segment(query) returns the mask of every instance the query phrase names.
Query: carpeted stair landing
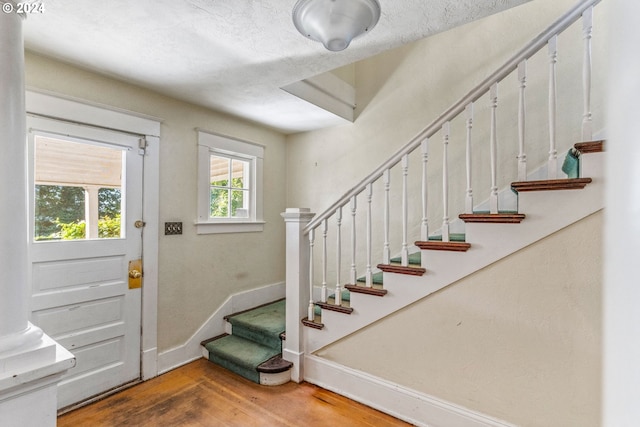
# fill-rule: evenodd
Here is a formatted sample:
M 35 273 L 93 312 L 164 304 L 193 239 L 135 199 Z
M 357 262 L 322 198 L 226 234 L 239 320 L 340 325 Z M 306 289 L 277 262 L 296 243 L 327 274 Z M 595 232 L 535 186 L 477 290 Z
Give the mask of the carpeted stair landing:
M 285 330 L 285 299 L 231 315 L 224 318 L 231 326 L 232 333 L 219 336 L 201 343 L 207 351 L 209 360 L 234 372 L 256 383 L 267 385 L 277 385 L 289 381 L 289 370 L 293 364 L 282 359 L 282 340 Z

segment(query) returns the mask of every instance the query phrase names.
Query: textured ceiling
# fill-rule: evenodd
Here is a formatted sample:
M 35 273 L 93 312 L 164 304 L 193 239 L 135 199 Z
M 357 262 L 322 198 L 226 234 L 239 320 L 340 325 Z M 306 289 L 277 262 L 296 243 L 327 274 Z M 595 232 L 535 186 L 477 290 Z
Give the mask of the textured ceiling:
M 249 119 L 288 133 L 330 126 L 344 121 L 336 116 L 284 92 L 281 87 L 371 56 L 386 50 L 506 9 L 530 0 L 380 0 L 382 15 L 378 24 L 369 34 L 355 40 L 347 50 L 338 53 L 326 51 L 321 44 L 307 39 L 298 33 L 290 19 L 295 0 L 50 0 L 45 3 L 45 13 L 29 15 L 24 25 L 25 43 L 28 49 L 122 80 L 136 84 L 173 97 Z

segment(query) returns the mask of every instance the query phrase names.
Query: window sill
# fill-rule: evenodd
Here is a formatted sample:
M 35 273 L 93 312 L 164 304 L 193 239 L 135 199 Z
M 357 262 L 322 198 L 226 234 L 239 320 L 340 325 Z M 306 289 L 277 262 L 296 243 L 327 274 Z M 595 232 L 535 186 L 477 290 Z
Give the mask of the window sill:
M 195 222 L 197 235 L 208 234 L 234 233 L 255 232 L 263 232 L 265 221 L 235 222 L 229 221 L 231 222 Z

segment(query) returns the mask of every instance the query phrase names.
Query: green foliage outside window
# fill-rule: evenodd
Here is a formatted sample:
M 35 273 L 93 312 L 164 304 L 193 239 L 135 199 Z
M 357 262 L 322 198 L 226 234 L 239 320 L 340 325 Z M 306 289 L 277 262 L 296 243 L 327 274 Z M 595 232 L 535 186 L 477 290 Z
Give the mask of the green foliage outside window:
M 58 223 L 70 223 L 82 221 L 85 215 L 84 210 L 85 198 L 84 189 L 80 187 L 45 185 L 35 185 L 35 240 L 44 240 L 55 239 L 60 230 Z
M 120 238 L 121 222 L 121 218 L 119 214 L 112 218 L 107 216 L 99 219 L 98 222 L 98 238 Z M 86 224 L 84 220 L 77 222 L 63 223 L 59 221 L 55 222 L 60 229 L 59 238 L 63 240 L 69 240 L 84 239 L 86 235 Z
M 39 241 L 46 240 L 67 240 L 84 239 L 86 235 L 85 228 L 85 190 L 81 187 L 46 185 L 35 185 L 35 240 Z M 98 192 L 98 204 L 99 218 L 98 222 L 99 238 L 118 238 L 121 234 L 121 192 L 119 188 L 100 188 Z
M 232 178 L 231 185 L 229 189 L 228 180 L 224 180 L 212 182 L 210 204 L 211 217 L 216 218 L 223 217 L 235 217 L 238 208 L 243 208 L 244 204 L 244 200 L 243 200 L 245 191 L 241 190 L 243 187 L 243 182 L 242 178 Z M 229 193 L 231 191 L 231 213 L 229 216 Z

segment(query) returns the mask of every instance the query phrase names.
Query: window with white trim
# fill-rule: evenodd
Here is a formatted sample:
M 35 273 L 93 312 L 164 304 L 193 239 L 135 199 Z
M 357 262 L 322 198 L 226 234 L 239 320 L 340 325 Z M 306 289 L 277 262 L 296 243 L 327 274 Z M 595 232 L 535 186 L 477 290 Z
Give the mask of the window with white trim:
M 264 223 L 262 215 L 262 167 L 264 147 L 260 145 L 198 130 L 199 153 L 198 158 L 198 218 L 196 224 L 198 234 L 202 234 L 262 231 Z

